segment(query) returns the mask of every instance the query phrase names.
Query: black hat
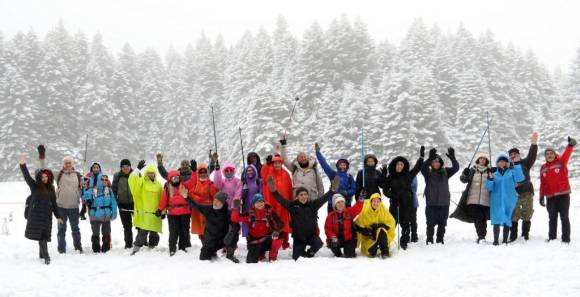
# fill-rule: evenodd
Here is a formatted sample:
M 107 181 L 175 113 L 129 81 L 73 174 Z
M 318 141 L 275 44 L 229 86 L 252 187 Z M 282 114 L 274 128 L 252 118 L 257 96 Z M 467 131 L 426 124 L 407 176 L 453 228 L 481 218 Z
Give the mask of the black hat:
M 309 193 L 307 189 L 303 187 L 297 187 L 295 193 L 295 194 L 297 198 L 299 194 L 303 192 L 305 192 Z
M 120 161 L 120 167 L 127 166 L 131 166 L 131 164 L 130 160 L 126 159 L 124 159 Z
M 218 192 L 217 194 L 216 192 L 215 199 L 216 199 L 221 202 L 223 203 L 227 203 L 226 202 L 228 198 L 228 195 L 224 192 Z
M 509 154 L 515 153 L 520 154 L 520 153 L 519 149 L 515 148 L 513 148 L 509 150 L 508 153 Z

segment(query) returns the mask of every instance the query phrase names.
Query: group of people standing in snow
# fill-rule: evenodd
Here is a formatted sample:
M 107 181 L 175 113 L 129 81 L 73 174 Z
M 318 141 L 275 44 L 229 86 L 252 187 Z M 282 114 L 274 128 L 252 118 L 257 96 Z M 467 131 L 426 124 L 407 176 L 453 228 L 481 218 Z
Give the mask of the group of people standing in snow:
M 203 260 L 215 259 L 221 250 L 229 260 L 239 263 L 235 254 L 240 235 L 247 240 L 246 262 L 276 261 L 279 250 L 290 248 L 292 239 L 292 259 L 313 257 L 325 244 L 336 257 L 355 258 L 357 246 L 363 256 L 387 258 L 392 255 L 397 242 L 400 248 L 407 249 L 412 242 L 418 242 L 417 223 L 417 176 L 420 172 L 425 181 L 426 244 L 444 244 L 448 216 L 476 225 L 477 243 L 485 240 L 488 218 L 493 226 L 494 245 L 499 245 L 500 228 L 503 227 L 503 244 L 517 239 L 519 221 L 522 220 L 522 236 L 528 241 L 533 211 L 534 189 L 530 179 L 530 172 L 536 160 L 538 135 L 534 132 L 527 158 L 522 158 L 517 147 L 498 155 L 493 168 L 488 156 L 481 155 L 461 173 L 460 181 L 467 184 L 456 210 L 449 216 L 451 197 L 448 180 L 461 169 L 452 147 L 445 154 L 452 166 L 445 167 L 445 161 L 435 148 L 430 149 L 425 161 L 425 146 L 419 147 L 419 156 L 412 167 L 407 157 L 398 156 L 379 167 L 377 157 L 371 154 L 364 156 L 362 167 L 354 178 L 349 172 L 350 162 L 346 159 L 338 159 L 333 168 L 315 143 L 315 156 L 302 151 L 293 159 L 288 157 L 286 136 L 281 139 L 279 149 L 262 163 L 260 156 L 254 152 L 247 154 L 247 165 L 239 175 L 233 163 L 227 162 L 221 167 L 218 154 L 210 151 L 209 164 L 188 160 L 181 161 L 179 168 L 166 170 L 162 153 L 156 156 L 156 164 L 148 164 L 142 159 L 134 169 L 128 159 L 120 160 L 120 168 L 110 180 L 100 163 L 94 162 L 87 173 L 76 171 L 72 157 L 66 156 L 56 176 L 45 165 L 45 146 L 38 146 L 40 166 L 33 179 L 29 173 L 24 155 L 17 156 L 21 171 L 31 191 L 24 210 L 27 221 L 25 237 L 39 242 L 39 257 L 50 264 L 47 242 L 51 239 L 52 214 L 58 219 L 57 249 L 60 254 L 67 251 L 66 237 L 67 225 L 70 225 L 74 249 L 83 253 L 79 223 L 88 214 L 92 231 L 91 246 L 94 253 L 105 253 L 111 249 L 111 221 L 120 216 L 124 232 L 125 247 L 134 255 L 144 247 L 155 248 L 159 243 L 163 220 L 167 218 L 169 233 L 169 252 L 172 257 L 178 250 L 186 252 L 191 245 L 191 234 L 198 235 L 202 245 L 199 258 Z M 568 215 L 570 196 L 567 165 L 576 142 L 568 136 L 568 145 L 561 156 L 549 147 L 544 153 L 546 163 L 540 169 L 540 205 L 547 205 L 549 216 L 549 240 L 556 239 L 558 215 L 562 222 L 562 242 L 570 243 L 570 225 Z M 321 239 L 317 213 L 326 203 L 328 212 L 324 225 L 325 241 Z M 325 191 L 320 168 L 330 181 L 330 188 Z M 383 199 L 384 195 L 389 199 L 388 209 Z M 395 232 L 398 223 L 401 232 Z

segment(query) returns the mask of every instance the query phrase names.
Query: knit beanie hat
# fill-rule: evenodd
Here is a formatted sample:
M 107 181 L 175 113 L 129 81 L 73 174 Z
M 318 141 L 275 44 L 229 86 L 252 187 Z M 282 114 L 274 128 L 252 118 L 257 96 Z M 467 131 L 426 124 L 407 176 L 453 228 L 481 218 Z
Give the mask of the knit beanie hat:
M 340 194 L 334 194 L 332 197 L 332 205 L 335 210 L 336 208 L 336 204 L 341 201 L 344 202 L 345 202 L 345 198 Z
M 130 160 L 126 159 L 124 159 L 120 161 L 120 167 L 127 166 L 131 166 L 131 164 Z
M 262 194 L 258 193 L 256 193 L 252 198 L 251 202 L 251 206 L 252 206 L 256 203 L 260 201 L 264 202 L 265 200 Z

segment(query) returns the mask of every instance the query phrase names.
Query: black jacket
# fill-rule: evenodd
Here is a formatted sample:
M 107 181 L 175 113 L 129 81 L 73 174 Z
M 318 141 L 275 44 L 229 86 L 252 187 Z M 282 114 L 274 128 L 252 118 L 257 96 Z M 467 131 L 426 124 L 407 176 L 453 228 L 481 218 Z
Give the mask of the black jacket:
M 115 172 L 112 184 L 112 190 L 115 195 L 116 200 L 118 205 L 122 205 L 127 206 L 133 205 L 133 197 L 128 184 L 128 179 L 132 171 L 128 174 L 124 174 L 124 173 L 120 171 L 116 173 Z
M 532 193 L 534 192 L 534 188 L 531 182 L 530 177 L 530 171 L 534 164 L 536 160 L 537 156 L 538 146 L 534 144 L 532 144 L 529 149 L 529 151 L 526 158 L 520 160 L 520 162 L 515 162 L 516 165 L 520 164 L 523 173 L 526 179 L 522 182 L 517 184 L 516 191 L 520 194 L 531 192 Z
M 412 207 L 413 205 L 413 197 L 411 184 L 416 175 L 419 173 L 423 165 L 424 160 L 423 158 L 419 158 L 412 169 L 409 170 L 410 165 L 406 158 L 399 156 L 390 161 L 388 168 L 389 175 L 386 180 L 384 191 L 386 196 L 390 199 L 390 205 L 400 206 L 401 208 Z M 395 171 L 396 165 L 400 160 L 404 165 L 402 172 L 398 173 Z
M 287 209 L 291 217 L 292 237 L 296 240 L 305 241 L 311 237 L 319 235 L 318 220 L 318 210 L 333 196 L 335 192 L 329 191 L 322 196 L 314 200 L 310 200 L 303 204 L 297 200 L 291 201 L 286 200 L 280 193 L 276 191 L 273 194 L 276 200 L 286 209 Z
M 188 202 L 189 206 L 197 210 L 204 215 L 206 219 L 205 226 L 203 245 L 209 246 L 220 247 L 224 246 L 224 239 L 229 230 L 231 223 L 230 213 L 226 202 L 221 209 L 214 209 L 212 205 L 202 205 L 198 204 L 189 197 L 185 199 Z
M 32 240 L 51 240 L 52 220 L 52 213 L 57 219 L 60 218 L 56 201 L 56 194 L 53 185 L 54 177 L 51 171 L 46 169 L 39 170 L 36 176 L 36 181 L 31 177 L 26 164 L 22 164 L 20 167 L 24 178 L 30 189 L 31 193 L 28 209 L 28 217 L 25 232 L 25 237 Z M 49 178 L 48 186 L 41 186 L 41 175 L 44 173 L 48 174 Z
M 454 175 L 459 169 L 459 164 L 456 159 L 451 159 L 452 167 L 443 167 L 443 162 L 440 156 L 436 157 L 440 159 L 441 167 L 439 170 L 432 170 L 430 166 L 433 159 L 429 158 L 423 165 L 421 171 L 426 181 L 425 192 L 426 202 L 427 206 L 450 206 L 450 195 L 448 179 Z
M 365 172 L 365 179 L 364 177 L 365 184 L 364 188 L 366 191 L 366 199 L 370 198 L 371 195 L 375 193 L 381 194 L 380 189 L 385 187 L 386 178 L 380 171 L 376 169 L 378 163 L 378 159 L 373 154 L 365 156 L 364 160 Z M 355 197 L 358 198 L 363 188 L 363 175 L 362 170 L 359 170 L 356 177 L 356 188 Z M 367 160 L 372 158 L 375 162 L 375 166 L 370 167 L 366 165 Z

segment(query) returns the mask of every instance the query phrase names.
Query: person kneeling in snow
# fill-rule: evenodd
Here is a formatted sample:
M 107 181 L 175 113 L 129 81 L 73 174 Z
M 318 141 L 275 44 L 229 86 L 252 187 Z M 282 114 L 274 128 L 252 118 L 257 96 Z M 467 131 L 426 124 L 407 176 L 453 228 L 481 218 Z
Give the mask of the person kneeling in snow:
M 259 192 L 253 196 L 249 210 L 242 215 L 240 214 L 241 204 L 241 200 L 238 199 L 234 200 L 234 207 L 231 216 L 232 221 L 238 223 L 246 223 L 249 227 L 249 232 L 247 248 L 248 252 L 246 260 L 247 263 L 256 263 L 265 258 L 265 253 L 269 250 L 269 261 L 276 261 L 278 252 L 282 245 L 282 240 L 279 236 L 283 223 L 277 215 L 273 211 L 271 206 L 265 203 L 264 197 Z
M 318 211 L 329 199 L 334 194 L 340 183 L 340 178 L 336 175 L 332 182 L 330 190 L 322 196 L 316 199 L 310 200 L 309 193 L 306 188 L 300 187 L 296 189 L 296 199 L 293 201 L 289 201 L 285 198 L 277 191 L 275 181 L 272 176 L 268 176 L 267 183 L 270 191 L 274 197 L 290 214 L 291 218 L 292 236 L 294 240 L 292 258 L 296 261 L 300 256 L 312 258 L 323 245 L 322 241 L 319 236 L 318 220 Z M 306 246 L 311 246 L 306 252 Z
M 356 255 L 355 251 L 357 242 L 356 239 L 356 233 L 353 232 L 354 218 L 361 212 L 364 200 L 364 196 L 359 197 L 359 201 L 352 207 L 346 207 L 346 200 L 342 194 L 335 194 L 332 198 L 332 205 L 334 210 L 328 214 L 325 224 L 325 231 L 327 238 L 327 245 L 336 257 L 354 258 Z M 343 253 L 341 249 L 345 250 L 343 255 Z
M 89 208 L 89 215 L 92 232 L 91 242 L 92 240 L 92 249 L 95 254 L 101 252 L 105 253 L 111 249 L 111 220 L 115 220 L 117 216 L 117 205 L 115 197 L 111 188 L 111 184 L 107 175 L 101 174 L 95 176 L 96 180 L 91 179 L 92 188 L 84 192 L 83 199 Z M 99 233 L 102 233 L 102 246 L 100 243 Z
M 205 228 L 201 251 L 200 252 L 200 260 L 211 260 L 217 257 L 217 251 L 226 248 L 226 258 L 227 258 L 235 263 L 239 263 L 239 261 L 234 255 L 236 242 L 229 242 L 226 237 L 232 227 L 230 216 L 230 212 L 228 210 L 227 202 L 228 196 L 223 192 L 218 192 L 214 197 L 212 205 L 205 205 L 199 204 L 190 197 L 185 198 L 190 207 L 194 208 L 205 216 Z
M 358 241 L 360 244 L 362 254 L 371 257 L 377 256 L 379 251 L 383 259 L 390 255 L 389 249 L 395 237 L 395 227 L 396 223 L 393 217 L 383 204 L 380 194 L 374 192 L 369 200 L 365 200 L 361 212 L 355 222 L 356 229 L 358 233 Z

